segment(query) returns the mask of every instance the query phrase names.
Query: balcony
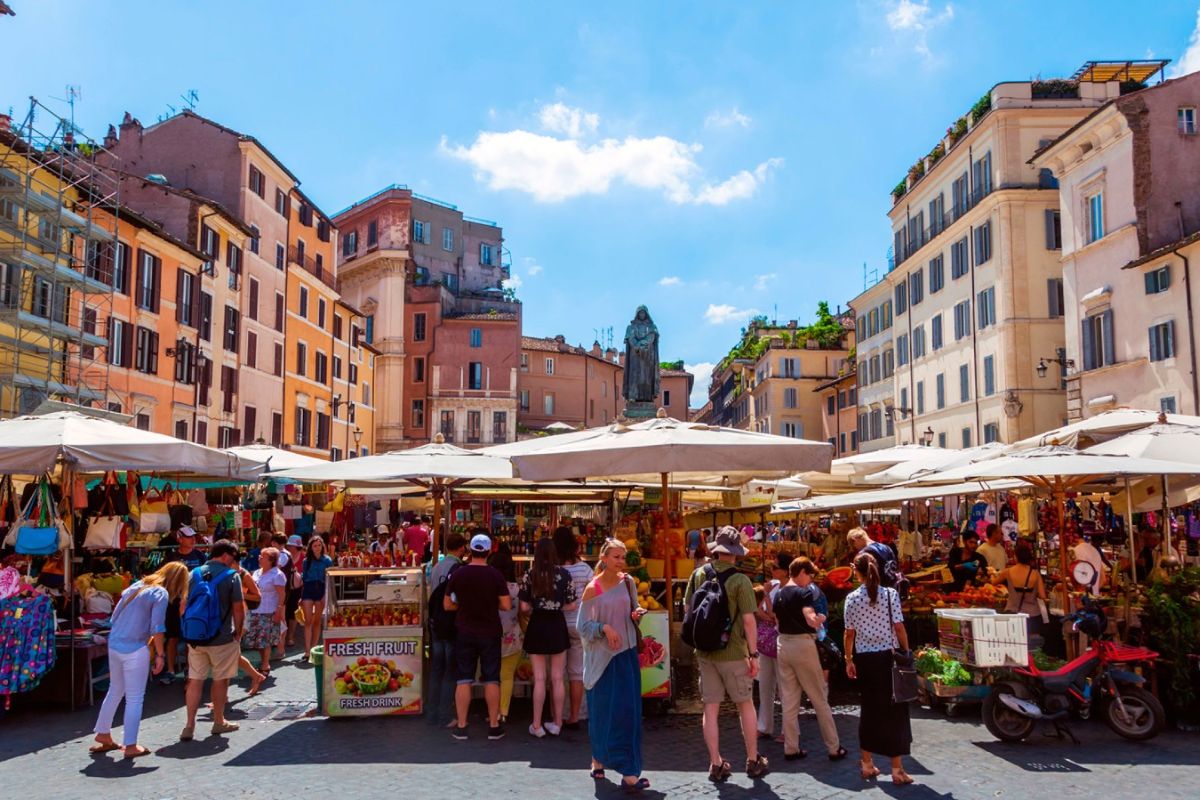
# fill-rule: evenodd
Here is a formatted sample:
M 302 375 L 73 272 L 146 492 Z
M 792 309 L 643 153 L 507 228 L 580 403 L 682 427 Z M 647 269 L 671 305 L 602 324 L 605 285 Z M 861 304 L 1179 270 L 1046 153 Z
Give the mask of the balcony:
M 895 247 L 895 261 L 896 267 L 947 230 L 955 222 L 963 217 L 986 197 L 995 191 L 993 186 L 978 188 L 961 202 L 943 214 L 941 220 L 932 220 L 929 227 L 918 230 L 915 238 L 908 240 L 909 227 L 896 231 L 897 239 Z
M 336 279 L 332 271 L 323 266 L 318 266 L 314 257 L 301 252 L 294 244 L 288 248 L 288 257 L 289 263 L 298 266 L 310 274 L 316 277 L 331 288 L 336 288 Z

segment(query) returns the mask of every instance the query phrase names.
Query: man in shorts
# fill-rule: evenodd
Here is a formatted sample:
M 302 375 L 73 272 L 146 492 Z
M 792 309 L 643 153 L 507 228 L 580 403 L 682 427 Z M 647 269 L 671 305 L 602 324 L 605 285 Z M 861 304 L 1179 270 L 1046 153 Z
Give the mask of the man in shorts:
M 716 651 L 696 651 L 703 705 L 703 732 L 710 763 L 709 779 L 715 783 L 724 782 L 732 773 L 731 765 L 721 757 L 719 743 L 719 709 L 726 696 L 737 705 L 740 724 L 746 751 L 746 774 L 753 779 L 762 778 L 769 770 L 768 760 L 757 752 L 757 714 L 753 701 L 753 682 L 758 673 L 757 632 L 755 613 L 757 606 L 752 584 L 747 576 L 739 573 L 725 579 L 724 589 L 732 626 L 726 647 Z M 713 558 L 712 565 L 719 575 L 736 569 L 736 559 L 746 554 L 739 531 L 731 525 L 719 530 L 708 549 Z M 690 609 L 693 595 L 705 580 L 705 570 L 702 566 L 694 572 L 687 586 L 684 603 Z
M 216 590 L 220 605 L 222 624 L 220 632 L 211 642 L 201 646 L 188 645 L 188 661 L 189 681 L 186 692 L 187 720 L 179 739 L 187 741 L 194 739 L 195 719 L 201 703 L 204 683 L 211 673 L 213 679 L 211 692 L 213 724 L 211 730 L 214 736 L 239 730 L 239 724 L 226 721 L 224 716 L 229 682 L 237 675 L 245 612 L 241 582 L 236 574 L 218 583 Z M 200 580 L 216 581 L 238 564 L 239 550 L 236 543 L 223 539 L 213 545 L 210 559 L 200 570 L 201 574 L 192 573 L 189 591 L 189 598 Z
M 450 575 L 443 604 L 447 611 L 455 611 L 457 682 L 455 697 L 457 723 L 452 734 L 456 740 L 468 739 L 467 717 L 471 698 L 471 688 L 477 672 L 483 685 L 489 720 L 488 740 L 503 739 L 504 732 L 499 723 L 501 641 L 503 632 L 499 610 L 511 611 L 512 601 L 505 578 L 499 571 L 487 564 L 492 545 L 489 537 L 481 532 L 470 539 L 470 560 Z

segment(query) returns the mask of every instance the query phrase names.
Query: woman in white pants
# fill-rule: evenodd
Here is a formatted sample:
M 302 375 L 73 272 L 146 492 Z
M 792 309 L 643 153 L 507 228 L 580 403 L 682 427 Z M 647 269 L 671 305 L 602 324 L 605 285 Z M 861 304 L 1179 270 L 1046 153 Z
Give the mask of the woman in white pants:
M 150 750 L 137 743 L 146 685 L 150 674 L 153 648 L 153 670 L 156 675 L 164 668 L 164 649 L 165 617 L 168 604 L 177 602 L 189 589 L 189 570 L 181 562 L 171 562 L 124 591 L 111 617 L 112 626 L 108 641 L 110 683 L 94 730 L 96 743 L 89 750 L 96 755 L 124 747 L 124 758 L 131 759 L 150 754 Z M 123 698 L 125 702 L 123 744 L 117 744 L 110 734 L 117 708 Z

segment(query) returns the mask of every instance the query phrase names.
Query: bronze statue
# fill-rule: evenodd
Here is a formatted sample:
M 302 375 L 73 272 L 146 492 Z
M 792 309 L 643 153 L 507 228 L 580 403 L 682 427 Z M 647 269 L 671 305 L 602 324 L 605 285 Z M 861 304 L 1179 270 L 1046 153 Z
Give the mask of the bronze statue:
M 654 403 L 659 395 L 660 389 L 658 331 L 645 306 L 641 305 L 627 328 L 625 336 L 626 354 L 623 378 L 623 396 L 628 404 Z

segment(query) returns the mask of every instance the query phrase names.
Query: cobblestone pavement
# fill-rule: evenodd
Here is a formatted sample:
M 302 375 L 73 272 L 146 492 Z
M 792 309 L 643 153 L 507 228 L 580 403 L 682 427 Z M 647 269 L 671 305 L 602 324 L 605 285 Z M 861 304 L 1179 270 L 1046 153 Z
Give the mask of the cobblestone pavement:
M 202 719 L 194 743 L 176 741 L 182 724 L 182 685 L 150 688 L 140 742 L 156 753 L 133 763 L 122 762 L 119 753 L 93 758 L 86 752 L 96 711 L 16 710 L 0 719 L 0 798 L 116 797 L 121 798 L 337 797 L 488 798 L 516 797 L 545 799 L 623 796 L 615 785 L 590 780 L 586 731 L 565 732 L 561 739 L 534 740 L 526 733 L 528 706 L 518 699 L 505 741 L 487 742 L 483 721 L 473 716 L 470 742 L 458 742 L 418 718 L 339 720 L 288 717 L 307 707 L 314 695 L 312 671 L 293 659 L 279 666 L 263 695 L 247 699 L 244 688 L 233 688 L 230 718 L 241 722 L 242 730 L 224 737 L 209 737 Z M 1200 792 L 1200 735 L 1168 732 L 1149 744 L 1126 743 L 1097 721 L 1074 726 L 1081 745 L 1049 739 L 1030 745 L 1004 745 L 993 740 L 970 710 L 959 718 L 918 710 L 914 712 L 914 755 L 908 766 L 918 785 L 894 788 L 885 776 L 875 784 L 860 781 L 854 757 L 835 764 L 825 760 L 811 715 L 802 720 L 802 743 L 811 753 L 805 761 L 784 762 L 781 743 L 767 742 L 762 749 L 776 769 L 762 781 L 750 781 L 742 771 L 720 788 L 708 783 L 698 716 L 684 712 L 645 721 L 646 774 L 654 784 L 648 798 L 879 798 L 1055 798 L 1196 798 Z M 722 735 L 725 758 L 737 766 L 745 754 L 728 713 Z M 838 722 L 844 744 L 853 751 L 857 721 L 853 708 L 838 708 Z

